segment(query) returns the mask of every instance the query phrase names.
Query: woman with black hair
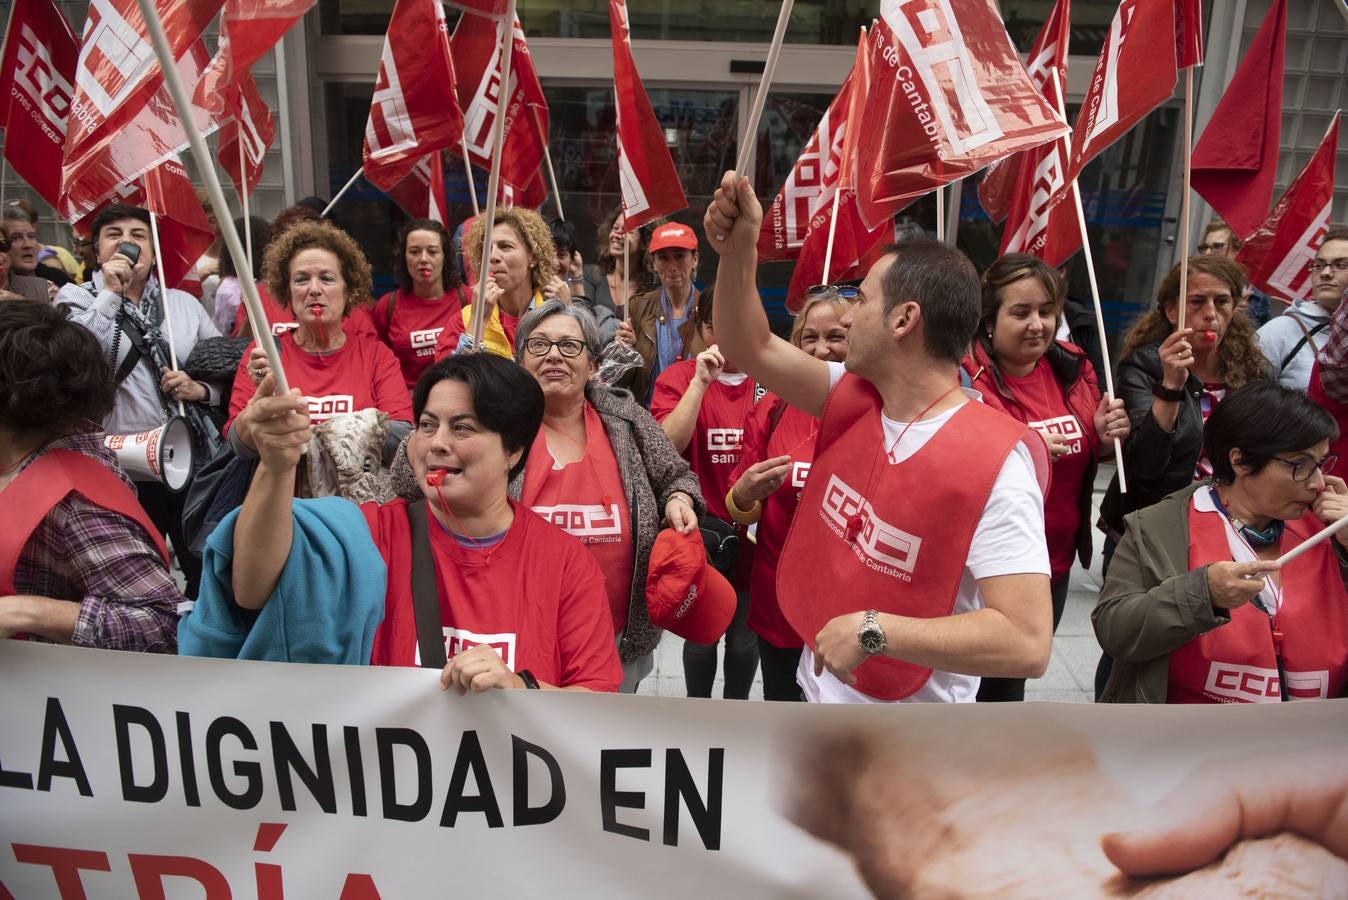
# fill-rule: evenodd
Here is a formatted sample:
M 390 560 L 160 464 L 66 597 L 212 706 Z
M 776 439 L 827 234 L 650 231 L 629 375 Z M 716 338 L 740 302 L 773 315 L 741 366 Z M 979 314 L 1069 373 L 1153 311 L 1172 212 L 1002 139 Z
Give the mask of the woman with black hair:
M 1203 445 L 1214 475 L 1129 516 L 1092 620 L 1103 650 L 1115 659 L 1102 701 L 1174 703 L 1251 702 L 1343 696 L 1348 682 L 1348 539 L 1342 531 L 1280 568 L 1277 558 L 1348 513 L 1348 485 L 1329 474 L 1337 459 L 1327 450 L 1338 429 L 1330 415 L 1298 392 L 1260 381 L 1229 394 L 1207 419 Z
M 543 416 L 544 398 L 536 380 L 514 363 L 491 353 L 454 356 L 427 369 L 412 394 L 415 428 L 405 449 L 423 499 L 356 506 L 342 499 L 294 500 L 295 473 L 303 445 L 310 440 L 308 406 L 297 390 L 278 397 L 270 374 L 241 416 L 255 438 L 261 462 L 240 512 L 223 521 L 207 542 L 204 597 L 183 624 L 179 638 L 183 654 L 354 664 L 443 666 L 442 685 L 478 692 L 494 688 L 561 688 L 616 691 L 622 679 L 603 573 L 585 546 L 509 498 L 508 481 L 522 470 Z
M 173 652 L 178 608 L 184 597 L 169 574 L 166 550 L 157 530 L 138 502 L 131 483 L 104 444 L 99 423 L 113 407 L 113 377 L 96 337 L 47 304 L 0 302 L 0 508 L 5 509 L 5 527 L 0 530 L 0 639 L 26 634 L 34 639 L 110 649 Z
M 243 288 L 231 254 L 227 252 L 219 257 L 219 283 L 215 289 L 213 320 L 220 333 L 233 336 L 241 314 Z M 260 279 L 265 250 L 272 237 L 273 231 L 271 223 L 262 217 L 250 216 L 247 222 L 253 270 L 248 275 L 256 284 Z M 234 220 L 235 231 L 241 235 L 245 232 L 244 219 L 240 217 Z
M 440 332 L 470 301 L 460 281 L 456 267 L 450 264 L 452 239 L 443 225 L 431 219 L 418 219 L 407 222 L 400 230 L 394 247 L 396 290 L 387 293 L 376 302 L 372 312 L 374 328 L 380 340 L 392 349 L 399 362 L 408 391 L 412 389 L 423 372 L 434 362 L 436 345 Z

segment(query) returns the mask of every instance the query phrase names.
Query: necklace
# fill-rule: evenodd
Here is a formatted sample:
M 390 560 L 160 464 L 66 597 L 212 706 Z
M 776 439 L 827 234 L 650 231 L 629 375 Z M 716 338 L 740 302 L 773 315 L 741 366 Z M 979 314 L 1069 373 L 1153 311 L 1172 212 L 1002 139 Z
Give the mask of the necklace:
M 928 405 L 914 418 L 905 424 L 899 435 L 885 452 L 884 457 L 891 463 L 897 462 L 893 454 L 912 425 L 921 420 L 934 408 L 961 386 L 956 382 Z M 853 542 L 861 530 L 863 523 L 862 511 L 859 510 L 848 519 L 845 535 L 847 541 Z M 879 460 L 878 456 L 873 460 L 866 484 L 865 496 L 869 497 Z

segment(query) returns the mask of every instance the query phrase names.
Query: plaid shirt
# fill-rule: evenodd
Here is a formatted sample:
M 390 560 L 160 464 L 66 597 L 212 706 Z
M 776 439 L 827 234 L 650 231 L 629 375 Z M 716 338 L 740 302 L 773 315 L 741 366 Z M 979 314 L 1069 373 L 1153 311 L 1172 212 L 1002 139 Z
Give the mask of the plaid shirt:
M 1333 316 L 1329 329 L 1329 338 L 1317 354 L 1317 359 L 1322 387 L 1330 398 L 1339 402 L 1348 402 L 1348 302 L 1340 303 Z
M 17 559 L 13 580 L 16 592 L 78 602 L 80 607 L 71 642 L 80 646 L 148 652 L 176 653 L 177 604 L 185 600 L 154 545 L 137 524 L 120 514 L 95 506 L 78 494 L 68 495 L 42 519 Z M 67 449 L 95 458 L 117 473 L 134 493 L 134 487 L 103 444 L 101 432 L 67 436 L 49 444 L 42 450 Z M 41 451 L 24 463 L 25 468 L 38 458 Z

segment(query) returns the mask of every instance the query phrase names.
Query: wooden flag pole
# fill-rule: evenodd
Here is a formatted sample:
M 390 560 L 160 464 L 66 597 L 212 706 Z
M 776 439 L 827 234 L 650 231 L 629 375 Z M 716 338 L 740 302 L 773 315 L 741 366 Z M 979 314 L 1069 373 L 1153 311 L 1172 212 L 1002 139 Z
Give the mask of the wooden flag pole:
M 326 217 L 344 195 L 363 174 L 363 166 L 358 168 L 348 181 L 337 193 L 325 207 L 320 215 Z
M 1106 390 L 1106 396 L 1112 401 L 1116 397 L 1100 296 L 1078 182 L 1073 178 L 1071 188 L 1092 297 L 1097 330 L 1100 340 Z M 1128 493 L 1121 441 L 1115 440 L 1114 449 L 1120 492 Z M 1053 81 L 1060 116 L 1065 119 L 1062 92 L 1056 67 L 1050 67 L 1050 76 Z M 1068 137 L 1064 135 L 1063 142 L 1065 158 L 1070 159 L 1070 143 Z
M 173 58 L 154 0 L 138 0 L 167 87 L 181 122 L 200 176 L 203 180 L 213 207 L 221 211 L 229 208 L 217 173 L 214 168 L 209 150 L 200 132 L 192 126 L 191 105 Z M 250 278 L 240 279 L 245 304 L 249 307 L 250 321 L 254 322 L 254 340 L 264 351 L 280 393 L 287 393 L 289 389 L 276 342 L 269 328 L 257 328 L 255 324 L 267 322 L 255 282 Z M 222 236 L 238 271 L 246 262 L 246 255 L 232 220 L 227 215 L 220 223 Z
M 169 289 L 165 278 L 163 257 L 157 225 L 158 215 L 151 209 L 150 220 L 156 271 L 160 292 L 160 303 L 163 314 L 163 324 L 167 332 L 166 341 L 168 347 L 171 368 L 175 371 L 179 370 L 173 338 L 173 331 L 168 294 Z M 179 416 L 185 416 L 185 410 L 181 398 L 175 396 Z
M 1188 244 L 1190 228 L 1190 199 L 1192 140 L 1192 118 L 1193 66 L 1185 68 L 1185 97 L 1183 107 L 1183 181 L 1179 238 L 1179 292 L 1177 300 L 1177 330 L 1183 330 L 1185 326 L 1185 317 L 1187 306 L 1187 274 Z
M 476 298 L 472 310 L 472 340 L 474 349 L 480 349 L 486 320 L 485 297 L 489 265 L 492 249 L 496 207 L 499 190 L 501 161 L 504 138 L 504 120 L 510 96 L 509 90 L 513 44 L 513 29 L 516 12 L 516 0 L 508 0 L 507 14 L 501 21 L 502 40 L 501 89 L 498 97 L 495 120 L 493 124 L 493 150 L 486 202 L 484 229 Z M 143 3 L 150 0 L 139 0 Z
M 783 0 L 760 82 L 751 109 L 750 115 L 739 152 L 735 170 L 736 182 L 743 175 L 753 153 L 757 129 L 772 81 L 793 6 L 793 0 Z
M 558 214 L 559 220 L 565 223 L 565 218 L 560 191 L 549 149 L 547 135 L 543 130 L 542 125 L 537 116 L 531 109 L 530 114 L 534 121 L 543 148 L 545 164 Z
M 472 205 L 475 217 L 481 214 L 472 169 L 471 162 L 466 144 L 466 141 L 461 141 L 461 147 L 466 177 Z
M 826 285 L 831 284 L 831 268 L 838 215 L 842 190 L 841 186 L 836 186 L 831 208 L 831 215 L 823 273 L 821 279 L 821 283 Z

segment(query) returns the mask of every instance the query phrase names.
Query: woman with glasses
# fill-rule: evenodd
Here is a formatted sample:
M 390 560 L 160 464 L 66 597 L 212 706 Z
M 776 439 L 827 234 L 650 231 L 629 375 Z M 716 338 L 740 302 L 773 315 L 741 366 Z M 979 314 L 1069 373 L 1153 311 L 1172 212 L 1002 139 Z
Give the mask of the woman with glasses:
M 804 699 L 795 679 L 803 642 L 782 613 L 777 599 L 775 571 L 813 459 L 819 421 L 770 393 L 754 406 L 744 425 L 743 447 L 733 486 L 724 499 L 732 520 L 744 526 L 757 524 L 749 581 L 750 607 L 747 626 L 757 636 L 765 701 L 800 701 Z M 841 319 L 858 292 L 856 287 L 821 285 L 810 288 L 804 306 L 794 319 L 790 342 L 818 359 L 845 362 L 848 349 L 848 329 Z
M 636 404 L 629 393 L 594 382 L 600 340 L 597 325 L 587 310 L 551 299 L 521 319 L 516 344 L 516 359 L 538 382 L 545 398 L 542 426 L 528 451 L 524 469 L 511 480 L 509 493 L 536 514 L 577 538 L 590 550 L 605 575 L 614 634 L 623 666 L 623 692 L 632 692 L 653 667 L 652 654 L 662 634 L 650 621 L 644 591 L 650 555 L 663 519 L 684 534 L 694 530 L 702 505 L 697 478 L 648 412 Z
M 1051 594 L 1055 632 L 1064 610 L 1071 568 L 1076 560 L 1089 567 L 1092 551 L 1090 510 L 1098 459 L 1111 455 L 1114 442 L 1128 435 L 1128 418 L 1121 400 L 1104 400 L 1093 368 L 1080 348 L 1054 339 L 1066 296 L 1063 276 L 1036 257 L 1009 253 L 993 262 L 983 276 L 981 319 L 971 351 L 962 366 L 985 402 L 1042 433 L 1053 458 L 1053 483 L 1044 501 L 1046 533 L 1051 569 Z M 1024 700 L 1024 678 L 983 678 L 978 691 L 979 702 Z
M 1106 702 L 1200 703 L 1258 702 L 1343 696 L 1348 679 L 1348 537 L 1342 531 L 1280 567 L 1275 560 L 1348 512 L 1348 485 L 1329 474 L 1337 459 L 1327 448 L 1339 431 L 1331 416 L 1300 393 L 1269 383 L 1256 383 L 1232 392 L 1207 420 L 1203 441 L 1214 475 L 1129 516 L 1093 617 L 1097 637 L 1115 663 L 1101 699 Z

